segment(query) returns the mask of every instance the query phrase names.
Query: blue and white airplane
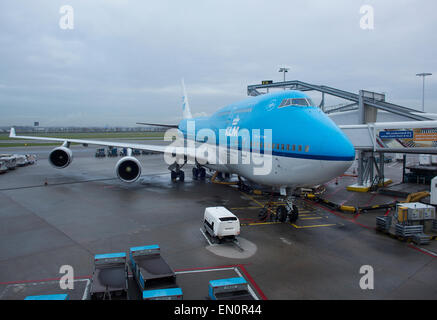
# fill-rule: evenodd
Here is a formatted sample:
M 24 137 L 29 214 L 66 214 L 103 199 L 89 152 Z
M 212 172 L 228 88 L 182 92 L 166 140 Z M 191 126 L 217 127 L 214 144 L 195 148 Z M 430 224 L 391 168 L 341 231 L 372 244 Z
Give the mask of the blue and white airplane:
M 223 108 L 208 117 L 192 118 L 186 94 L 183 87 L 183 120 L 177 125 L 163 125 L 161 126 L 178 128 L 185 139 L 185 146 L 174 147 L 171 152 L 178 160 L 168 168 L 172 171 L 172 180 L 184 180 L 184 174 L 181 168 L 190 158 L 195 165 L 192 173 L 196 176 L 205 176 L 205 167 L 221 172 L 235 174 L 257 183 L 279 189 L 282 195 L 292 188 L 315 186 L 329 181 L 345 172 L 355 160 L 355 149 L 350 141 L 334 122 L 315 105 L 308 95 L 299 91 L 283 91 L 251 97 Z M 141 164 L 132 154 L 133 149 L 157 151 L 164 153 L 169 151 L 168 147 L 162 146 L 119 142 L 27 136 L 16 135 L 14 128 L 11 128 L 9 137 L 61 142 L 62 146 L 56 148 L 49 154 L 49 161 L 55 168 L 65 168 L 72 162 L 72 152 L 69 146 L 74 143 L 127 148 L 129 154 L 119 160 L 115 168 L 117 176 L 124 182 L 135 182 L 141 175 Z M 243 153 L 243 148 L 246 154 L 241 157 L 264 155 L 270 162 L 270 168 L 262 174 L 256 173 L 254 161 L 247 163 L 230 163 L 224 159 L 218 159 L 222 154 L 230 158 L 229 153 Z M 216 138 L 209 140 L 200 139 L 209 148 L 226 148 L 224 153 L 208 150 L 208 157 L 200 155 L 192 141 L 207 129 L 214 134 Z M 244 130 L 249 133 L 249 137 L 258 137 L 249 142 L 241 140 L 234 145 L 228 141 L 225 146 L 219 144 L 219 136 L 237 136 Z M 271 130 L 271 141 L 264 132 Z M 193 128 L 194 134 L 190 135 L 190 128 Z

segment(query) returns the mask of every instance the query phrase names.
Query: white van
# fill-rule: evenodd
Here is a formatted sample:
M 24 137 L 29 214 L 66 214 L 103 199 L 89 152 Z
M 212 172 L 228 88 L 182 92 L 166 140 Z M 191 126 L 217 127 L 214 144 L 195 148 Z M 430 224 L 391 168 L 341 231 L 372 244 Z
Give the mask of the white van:
M 240 223 L 238 218 L 228 210 L 224 207 L 209 207 L 205 209 L 204 216 L 204 225 L 205 229 L 212 237 L 216 237 L 220 239 L 227 237 L 232 238 L 240 234 Z

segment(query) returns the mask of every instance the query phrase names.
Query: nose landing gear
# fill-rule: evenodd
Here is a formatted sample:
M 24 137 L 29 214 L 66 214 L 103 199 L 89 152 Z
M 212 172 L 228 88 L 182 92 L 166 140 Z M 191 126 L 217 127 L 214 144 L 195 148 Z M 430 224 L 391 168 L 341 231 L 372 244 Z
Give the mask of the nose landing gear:
M 293 204 L 292 200 L 293 200 L 291 196 L 289 196 L 285 199 L 277 199 L 280 201 L 286 203 L 277 207 L 275 213 L 274 206 L 274 202 L 270 201 L 260 210 L 259 217 L 261 221 L 265 221 L 269 216 L 271 221 L 281 222 L 283 223 L 287 221 L 287 218 L 290 223 L 295 223 L 298 219 L 299 215 L 299 211 L 297 206 Z

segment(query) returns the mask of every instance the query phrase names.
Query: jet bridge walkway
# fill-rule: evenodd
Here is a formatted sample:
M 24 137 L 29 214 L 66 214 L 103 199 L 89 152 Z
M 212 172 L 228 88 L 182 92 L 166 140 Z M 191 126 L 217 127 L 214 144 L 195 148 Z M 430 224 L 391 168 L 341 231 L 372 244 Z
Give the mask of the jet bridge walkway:
M 274 83 L 250 85 L 247 88 L 248 95 L 256 96 L 264 93 L 259 91 L 260 89 L 281 88 L 303 91 L 317 91 L 322 93 L 322 100 L 321 107 L 324 107 L 324 94 L 328 94 L 334 96 L 350 101 L 359 106 L 359 109 L 362 109 L 364 114 L 364 106 L 371 107 L 383 110 L 415 120 L 419 121 L 428 120 L 432 120 L 432 119 L 424 115 L 424 113 L 417 110 L 390 103 L 385 101 L 385 96 L 386 95 L 363 90 L 358 94 L 323 85 L 317 85 L 304 82 L 297 80 L 292 81 L 278 82 Z

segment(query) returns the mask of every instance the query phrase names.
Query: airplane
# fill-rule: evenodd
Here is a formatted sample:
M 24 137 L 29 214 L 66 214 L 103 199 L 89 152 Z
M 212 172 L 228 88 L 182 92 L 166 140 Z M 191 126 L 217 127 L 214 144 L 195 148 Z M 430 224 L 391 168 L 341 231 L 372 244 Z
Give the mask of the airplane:
M 342 131 L 304 92 L 289 90 L 274 92 L 248 98 L 221 108 L 210 116 L 193 118 L 189 106 L 184 84 L 183 89 L 182 119 L 178 125 L 152 124 L 178 130 L 185 144 L 173 147 L 170 152 L 174 163 L 169 166 L 172 180 L 184 181 L 184 173 L 181 169 L 190 159 L 194 165 L 193 177 L 205 177 L 205 168 L 229 174 L 235 174 L 253 182 L 280 190 L 281 195 L 286 196 L 285 205 L 278 208 L 278 213 L 283 222 L 288 216 L 292 222 L 297 220 L 298 211 L 288 190 L 300 187 L 309 187 L 322 184 L 343 174 L 351 165 L 355 158 L 355 149 L 349 139 Z M 49 162 L 56 168 L 64 168 L 71 164 L 73 157 L 69 144 L 95 145 L 127 148 L 127 154 L 116 163 L 115 170 L 118 178 L 125 182 L 135 182 L 141 175 L 141 164 L 132 154 L 133 149 L 156 151 L 164 154 L 169 153 L 168 146 L 161 146 L 121 142 L 27 136 L 16 135 L 15 129 L 11 128 L 9 137 L 50 141 L 58 141 L 63 144 L 49 153 Z M 255 156 L 264 156 L 269 167 L 262 175 L 256 172 Z M 253 156 L 255 161 L 243 163 L 228 160 L 233 157 L 248 158 Z M 207 155 L 199 153 L 196 147 L 201 141 L 207 148 Z M 210 139 L 199 133 L 206 130 L 214 136 Z M 226 140 L 224 145 L 219 142 L 224 136 Z M 249 136 L 239 136 L 245 130 Z M 230 142 L 234 136 L 234 143 Z M 271 132 L 270 136 L 265 132 Z

